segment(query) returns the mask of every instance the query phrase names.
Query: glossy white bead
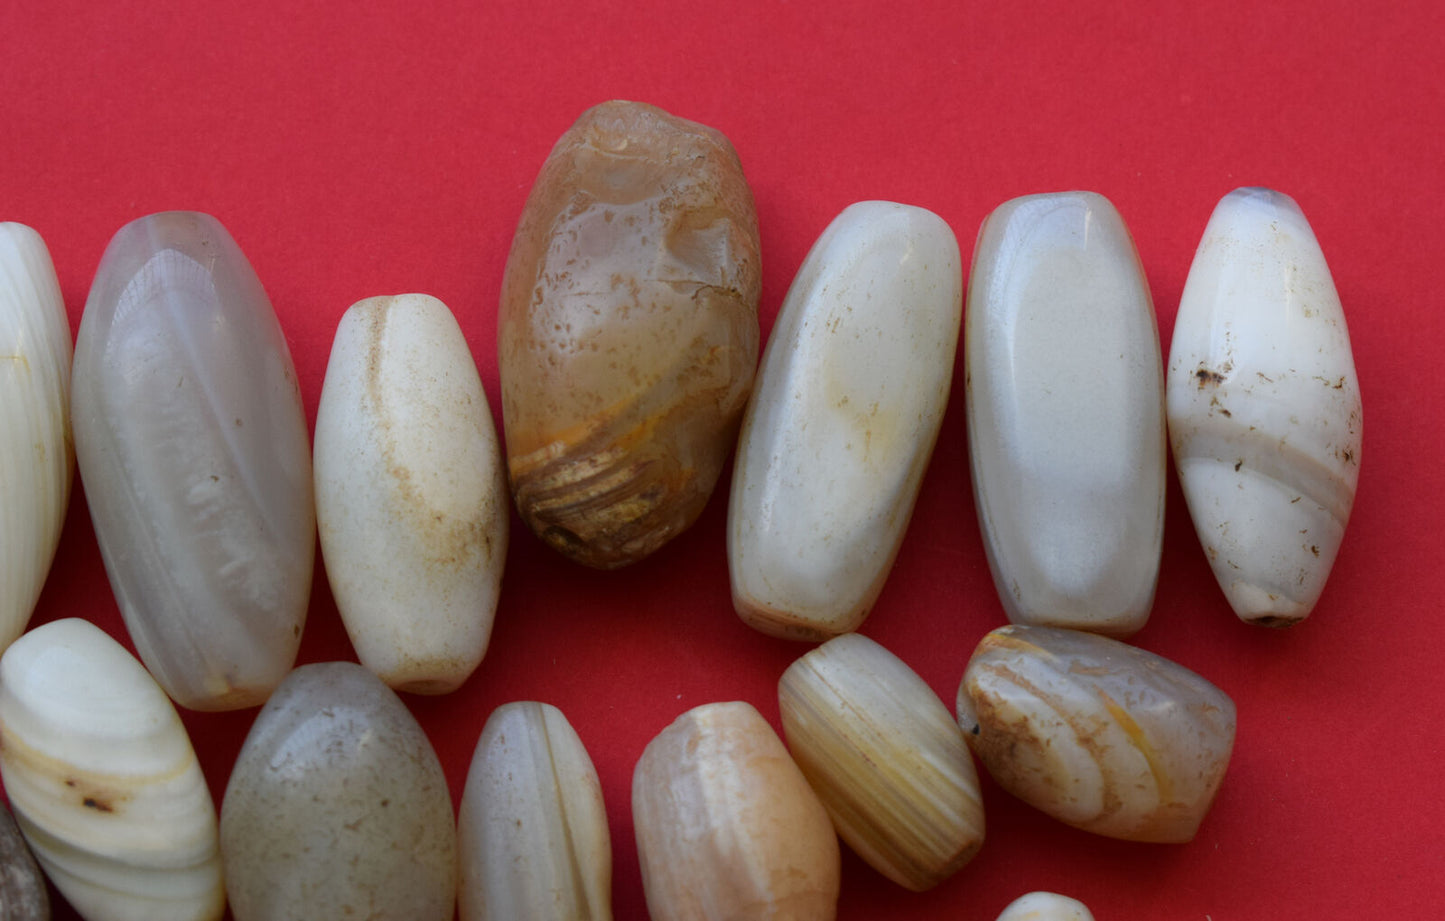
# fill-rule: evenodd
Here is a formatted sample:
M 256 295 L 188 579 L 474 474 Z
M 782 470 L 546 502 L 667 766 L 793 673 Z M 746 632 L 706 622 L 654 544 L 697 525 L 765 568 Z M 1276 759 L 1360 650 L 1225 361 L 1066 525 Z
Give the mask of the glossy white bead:
M 73 466 L 69 403 L 72 352 L 70 330 L 56 274 L 43 240 L 32 228 L 16 223 L 0 223 L 0 653 L 23 631 L 38 600 L 58 544 L 68 502 Z
M 309 602 L 315 535 L 309 437 L 296 376 L 284 335 L 269 300 L 244 254 L 216 218 L 193 212 L 169 212 L 136 219 L 116 233 L 100 262 L 81 322 L 75 352 L 72 411 L 77 458 L 107 575 L 140 658 L 177 703 L 193 709 L 218 710 L 252 706 L 264 701 L 293 665 Z
M 1243 620 L 1269 626 L 1289 626 L 1307 617 L 1319 598 L 1336 557 L 1353 504 L 1361 460 L 1362 404 L 1344 313 L 1318 242 L 1297 204 L 1286 194 L 1248 187 L 1231 192 L 1216 207 L 1199 246 L 1182 295 L 1169 357 L 1168 411 L 1175 461 L 1197 534 L 1230 604 Z
M 882 588 L 905 533 L 946 407 L 961 316 L 961 270 L 957 241 L 945 222 L 925 209 L 874 200 L 846 208 L 816 242 L 794 280 L 772 331 L 742 427 L 729 505 L 728 548 L 734 606 L 744 621 L 768 634 L 800 639 L 821 639 L 855 630 L 864 620 Z
M 1162 547 L 1166 458 L 1162 367 L 1158 334 L 1149 289 L 1132 240 L 1122 218 L 1107 199 L 1092 192 L 1067 192 L 1015 198 L 992 212 L 980 231 L 970 278 L 965 336 L 967 420 L 975 502 L 994 583 L 1010 620 L 1125 636 L 1142 629 L 1152 606 Z
M 441 694 L 455 689 L 473 672 L 485 653 L 495 614 L 507 547 L 510 506 L 500 448 L 488 402 L 464 336 L 446 305 L 433 297 L 411 294 L 366 299 L 349 308 L 337 328 L 316 417 L 314 469 L 317 519 L 327 575 L 341 615 L 361 662 L 397 690 Z
M 0 772 L 17 821 L 42 867 L 65 898 L 88 921 L 208 921 L 221 918 L 224 904 L 216 815 L 208 787 L 183 724 L 163 690 L 122 646 L 86 620 L 64 619 L 36 628 L 13 643 L 0 660 Z
M 1083 903 L 1071 898 L 1051 892 L 1037 891 L 1026 894 L 1009 904 L 999 916 L 997 921 L 1094 921 L 1094 916 Z

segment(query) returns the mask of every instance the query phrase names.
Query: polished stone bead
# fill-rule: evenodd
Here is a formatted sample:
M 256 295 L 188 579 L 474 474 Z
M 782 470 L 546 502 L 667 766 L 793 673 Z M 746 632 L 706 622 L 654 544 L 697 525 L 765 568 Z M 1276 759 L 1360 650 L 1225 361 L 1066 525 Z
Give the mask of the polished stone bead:
M 0 653 L 23 632 L 38 600 L 58 544 L 69 498 L 73 464 L 69 403 L 72 354 L 70 329 L 56 274 L 43 239 L 32 228 L 16 223 L 0 223 Z
M 915 891 L 929 890 L 965 866 L 983 846 L 985 827 L 983 805 L 973 761 L 958 724 L 927 683 L 887 649 L 861 634 L 844 634 L 817 647 L 794 662 L 779 680 L 779 702 L 784 733 L 794 758 L 827 809 L 840 836 L 874 868 L 899 885 Z
M 978 645 L 967 666 L 957 697 L 957 717 L 967 740 L 991 775 L 1005 790 L 1063 822 L 1096 834 L 1136 841 L 1180 843 L 1192 840 L 1225 775 L 1235 736 L 1236 710 L 1230 698 L 1199 675 L 1167 659 L 1103 636 L 1056 628 L 1015 625 L 991 631 Z
M 317 518 L 326 572 L 344 624 L 361 661 L 394 689 L 419 693 L 444 693 L 455 689 L 474 671 L 486 651 L 496 610 L 507 546 L 510 507 L 499 444 L 487 400 L 464 336 L 448 308 L 435 298 L 413 294 L 366 299 L 350 307 L 338 326 L 317 411 L 314 464 Z
M 457 820 L 460 867 L 459 912 L 461 921 L 578 921 L 611 921 L 611 886 L 612 860 L 608 824 L 599 778 L 580 738 L 560 710 L 548 704 L 523 700 L 498 707 L 486 721 L 470 766 Z
M 747 702 L 705 704 L 683 714 L 648 744 L 636 766 L 632 788 L 632 811 L 648 911 L 653 921 L 833 921 L 841 883 L 838 841 L 827 812 L 767 721 Z
M 1362 402 L 1344 312 L 1319 245 L 1303 213 L 1291 197 L 1268 189 L 1242 188 L 1219 202 L 1207 225 L 1183 291 L 1169 356 L 1168 416 L 1175 461 L 1194 525 L 1216 578 L 1237 615 L 1246 622 L 1275 627 L 1290 626 L 1306 618 L 1318 600 L 1338 554 L 1355 497 L 1362 447 Z
M 177 702 L 195 710 L 233 709 L 260 704 L 287 673 L 295 659 L 309 599 L 315 540 L 309 440 L 301 398 L 286 341 L 264 290 L 241 250 L 215 217 L 192 212 L 169 212 L 138 219 L 117 232 L 100 263 L 82 319 L 75 351 L 72 406 L 77 458 L 106 570 L 135 647 L 150 671 Z
M 70 617 L 35 628 L 16 641 L 0 659 L 0 771 L 15 818 L 42 867 L 65 899 L 88 921 L 220 921 L 225 903 L 216 814 L 208 785 L 184 725 L 168 697 L 142 665 L 117 642 L 88 621 Z
M 1019 197 L 1001 205 L 983 222 L 970 277 L 965 337 L 967 418 L 975 504 L 996 589 L 1010 621 L 1128 636 L 1143 628 L 1152 606 L 1162 550 L 1166 461 L 1163 380 L 1159 338 L 1149 289 L 1135 247 L 1122 218 L 1106 198 L 1087 191 Z
M 318 918 L 366 918 L 372 921 L 449 921 L 453 912 L 457 877 L 456 832 L 446 777 L 427 737 L 400 699 L 371 672 L 351 662 L 305 665 L 291 673 L 260 712 L 236 760 L 223 801 L 220 828 L 227 891 L 235 921 L 311 921 Z
M 609 569 L 642 559 L 689 526 L 701 512 L 729 454 L 750 389 L 758 356 L 759 239 L 752 196 L 732 146 L 720 132 L 643 104 L 614 101 L 591 108 L 561 137 L 544 164 L 522 214 L 506 266 L 500 303 L 498 348 L 506 445 L 512 490 L 524 522 L 550 546 L 587 565 Z
M 882 588 L 904 536 L 947 405 L 962 309 L 960 255 L 954 235 L 943 220 L 924 209 L 888 202 L 861 202 L 844 210 L 820 237 L 799 270 L 775 323 L 741 432 L 729 506 L 728 551 L 734 606 L 743 620 L 766 634 L 819 640 L 859 628 Z

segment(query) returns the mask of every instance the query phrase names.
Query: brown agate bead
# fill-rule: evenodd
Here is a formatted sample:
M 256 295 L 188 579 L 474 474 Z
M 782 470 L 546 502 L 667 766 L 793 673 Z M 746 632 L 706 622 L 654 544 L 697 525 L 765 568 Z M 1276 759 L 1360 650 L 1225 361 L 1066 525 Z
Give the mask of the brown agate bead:
M 750 390 L 758 354 L 759 241 L 753 200 L 734 149 L 720 132 L 644 104 L 614 101 L 591 108 L 561 138 L 542 167 L 519 223 L 506 268 L 499 314 L 499 361 L 506 442 L 512 490 L 523 519 L 543 540 L 574 560 L 600 568 L 615 568 L 642 558 L 691 525 L 704 507 L 732 444 Z

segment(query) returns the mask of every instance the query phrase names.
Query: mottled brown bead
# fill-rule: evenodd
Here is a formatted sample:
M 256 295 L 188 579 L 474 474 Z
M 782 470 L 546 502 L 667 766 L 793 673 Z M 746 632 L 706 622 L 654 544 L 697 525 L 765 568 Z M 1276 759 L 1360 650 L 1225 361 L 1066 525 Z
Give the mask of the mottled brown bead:
M 524 209 L 507 263 L 499 312 L 499 360 L 505 433 L 512 490 L 523 519 L 543 540 L 574 560 L 600 568 L 614 568 L 643 558 L 689 526 L 704 507 L 731 447 L 750 390 L 758 355 L 759 240 L 753 200 L 734 149 L 720 132 L 640 103 L 613 101 L 589 109 L 561 138 L 544 164 Z

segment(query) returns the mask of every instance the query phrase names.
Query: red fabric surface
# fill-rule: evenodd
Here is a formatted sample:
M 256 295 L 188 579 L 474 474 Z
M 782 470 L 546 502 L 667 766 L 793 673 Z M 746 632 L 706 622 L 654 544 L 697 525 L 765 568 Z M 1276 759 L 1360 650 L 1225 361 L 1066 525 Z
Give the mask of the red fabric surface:
M 49 243 L 75 330 L 100 253 L 119 226 L 146 213 L 184 207 L 218 215 L 251 259 L 285 326 L 312 421 L 336 322 L 349 304 L 371 295 L 417 290 L 441 297 L 460 318 L 500 424 L 495 315 L 504 261 L 525 196 L 551 145 L 584 108 L 608 98 L 636 98 L 721 129 L 736 145 L 756 195 L 765 261 L 761 314 L 765 334 L 809 245 L 843 206 L 876 197 L 929 207 L 951 223 L 968 258 L 979 222 L 999 203 L 1022 193 L 1081 188 L 1108 195 L 1130 225 L 1151 284 L 1166 351 L 1188 265 L 1216 200 L 1240 184 L 1275 186 L 1298 199 L 1324 248 L 1349 319 L 1365 407 L 1365 442 L 1356 508 L 1329 586 L 1309 622 L 1287 633 L 1266 632 L 1238 623 L 1211 577 L 1171 471 L 1164 556 L 1152 621 L 1134 642 L 1196 669 L 1233 696 L 1240 712 L 1236 749 L 1223 789 L 1195 841 L 1185 846 L 1130 845 L 1070 830 L 983 781 L 989 837 L 977 860 L 931 892 L 913 895 L 886 881 L 845 849 L 839 918 L 988 919 L 1025 890 L 1050 889 L 1079 897 L 1104 919 L 1364 919 L 1414 916 L 1444 892 L 1445 811 L 1439 795 L 1442 618 L 1439 348 L 1445 343 L 1436 287 L 1442 236 L 1445 7 L 1434 3 L 1195 4 L 740 2 L 354 4 L 99 4 L 65 1 L 0 5 L 0 219 L 32 224 Z M 629 807 L 631 771 L 646 742 L 689 706 L 745 698 L 777 725 L 776 678 L 806 647 L 753 633 L 731 611 L 724 544 L 726 477 L 697 526 L 647 561 L 614 574 L 583 570 L 545 548 L 513 516 L 512 545 L 490 652 L 470 682 L 447 698 L 405 698 L 433 740 L 458 798 L 475 741 L 491 708 L 514 699 L 558 704 L 579 731 L 601 775 L 613 835 L 615 917 L 646 917 Z M 900 655 L 950 704 L 977 639 L 1005 620 L 984 559 L 968 478 L 961 359 L 948 413 L 899 562 L 863 631 Z M 77 481 L 62 544 L 34 622 L 83 615 L 126 641 Z M 255 712 L 184 715 L 217 801 Z M 353 657 L 319 565 L 300 661 Z

